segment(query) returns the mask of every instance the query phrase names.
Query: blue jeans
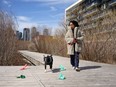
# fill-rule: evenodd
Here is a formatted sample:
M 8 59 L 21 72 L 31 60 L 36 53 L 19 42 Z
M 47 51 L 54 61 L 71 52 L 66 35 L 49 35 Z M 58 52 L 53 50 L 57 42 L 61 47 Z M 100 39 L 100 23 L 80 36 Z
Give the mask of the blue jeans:
M 79 52 L 75 52 L 74 55 L 70 55 L 70 62 L 73 67 L 79 67 L 79 55 L 80 53 Z

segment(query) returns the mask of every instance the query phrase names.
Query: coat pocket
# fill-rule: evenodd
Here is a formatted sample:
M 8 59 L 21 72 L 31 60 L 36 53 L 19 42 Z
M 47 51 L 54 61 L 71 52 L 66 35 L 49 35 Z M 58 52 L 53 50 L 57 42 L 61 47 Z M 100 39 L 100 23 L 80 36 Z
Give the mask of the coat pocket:
M 73 45 L 67 45 L 68 50 L 68 54 L 74 54 L 74 49 Z

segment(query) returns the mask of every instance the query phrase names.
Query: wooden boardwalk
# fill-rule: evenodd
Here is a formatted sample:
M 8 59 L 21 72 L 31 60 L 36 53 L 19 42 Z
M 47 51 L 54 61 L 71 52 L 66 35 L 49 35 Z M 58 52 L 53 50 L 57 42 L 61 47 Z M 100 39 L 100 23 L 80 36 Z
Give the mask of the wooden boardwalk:
M 0 87 L 116 87 L 116 65 L 113 65 L 101 63 L 92 62 L 81 60 L 80 59 L 80 63 L 81 71 L 80 72 L 76 72 L 76 71 L 72 69 L 69 58 L 61 57 L 57 56 L 53 56 L 54 58 L 53 71 L 54 71 L 53 73 L 48 69 L 47 73 L 44 72 L 44 67 L 41 63 L 41 65 L 38 65 L 39 63 L 36 61 L 41 61 L 39 62 L 43 63 L 43 55 L 47 55 L 45 54 L 43 54 L 34 52 L 24 51 L 20 51 L 23 55 L 28 57 L 31 61 L 35 62 L 37 63 L 34 63 L 39 66 L 28 66 L 27 69 L 23 70 L 21 70 L 19 69 L 23 66 L 0 66 Z M 58 77 L 61 72 L 66 78 L 65 80 L 59 80 Z M 60 65 L 62 65 L 67 69 L 64 71 L 60 71 L 59 68 Z M 25 79 L 17 78 L 16 77 L 20 75 L 25 75 L 26 77 Z

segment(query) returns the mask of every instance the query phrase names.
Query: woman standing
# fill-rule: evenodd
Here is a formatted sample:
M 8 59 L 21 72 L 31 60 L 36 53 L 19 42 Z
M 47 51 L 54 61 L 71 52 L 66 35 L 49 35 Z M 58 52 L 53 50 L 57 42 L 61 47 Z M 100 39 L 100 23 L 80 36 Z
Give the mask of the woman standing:
M 70 21 L 69 24 L 68 30 L 65 36 L 65 41 L 66 39 L 67 45 L 68 53 L 66 53 L 70 55 L 70 61 L 73 68 L 74 69 L 76 69 L 76 71 L 80 71 L 79 64 L 79 53 L 80 55 L 82 45 L 83 37 L 84 36 L 83 33 L 79 28 L 78 22 L 76 21 Z

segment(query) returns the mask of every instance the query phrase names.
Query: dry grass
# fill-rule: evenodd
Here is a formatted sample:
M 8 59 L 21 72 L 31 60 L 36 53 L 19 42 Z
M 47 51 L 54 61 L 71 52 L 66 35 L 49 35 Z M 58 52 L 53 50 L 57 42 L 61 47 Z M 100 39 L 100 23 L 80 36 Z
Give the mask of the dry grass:
M 0 65 L 1 66 L 22 66 L 26 64 L 30 65 L 28 66 L 32 65 L 29 61 L 25 60 L 25 56 L 24 58 L 20 53 L 15 53 L 10 61 L 6 64 L 5 65 L 1 64 Z

